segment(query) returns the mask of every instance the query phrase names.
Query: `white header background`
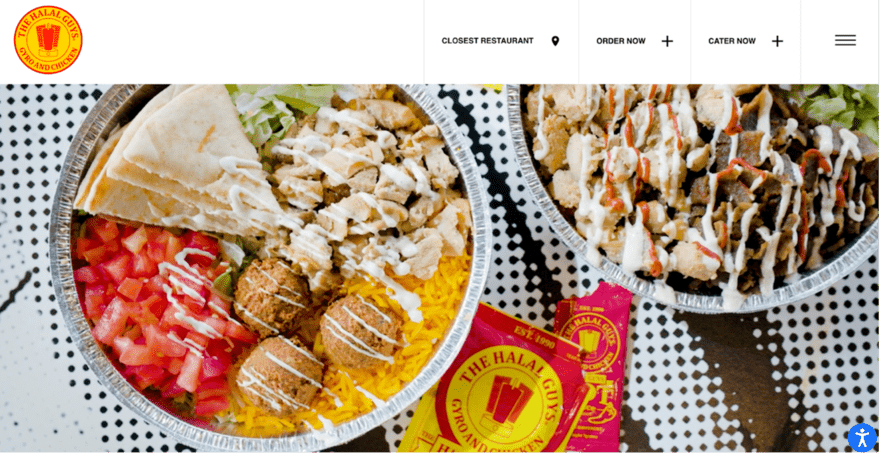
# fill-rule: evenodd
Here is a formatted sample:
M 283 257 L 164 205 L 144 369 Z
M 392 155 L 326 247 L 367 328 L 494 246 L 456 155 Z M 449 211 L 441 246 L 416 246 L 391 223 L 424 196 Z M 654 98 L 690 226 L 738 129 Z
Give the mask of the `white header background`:
M 879 83 L 878 0 L 744 0 L 738 1 L 671 0 L 662 4 L 646 0 L 372 0 L 340 0 L 308 1 L 250 0 L 231 3 L 183 0 L 155 0 L 149 3 L 100 0 L 48 0 L 44 3 L 0 1 L 0 38 L 6 32 L 8 41 L 0 40 L 0 83 L 373 83 L 386 82 L 503 83 L 711 82 L 764 83 Z M 20 63 L 11 39 L 20 18 L 38 6 L 58 6 L 75 16 L 83 32 L 83 47 L 77 62 L 61 73 L 43 76 Z M 441 45 L 445 36 L 534 36 L 535 45 Z M 597 37 L 646 36 L 648 43 L 642 46 L 597 46 Z M 756 36 L 756 46 L 708 45 L 708 36 Z M 858 34 L 857 47 L 834 47 L 834 34 Z M 666 35 L 675 40 L 668 48 L 659 41 Z M 778 48 L 769 41 L 778 35 L 784 41 Z M 561 37 L 559 47 L 550 46 L 551 36 Z

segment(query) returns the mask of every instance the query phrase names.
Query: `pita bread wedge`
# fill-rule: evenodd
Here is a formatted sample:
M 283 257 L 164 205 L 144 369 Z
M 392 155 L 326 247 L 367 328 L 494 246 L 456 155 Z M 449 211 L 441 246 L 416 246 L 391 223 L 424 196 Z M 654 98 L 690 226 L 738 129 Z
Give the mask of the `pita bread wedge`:
M 131 139 L 132 133 L 137 130 L 146 118 L 165 105 L 175 96 L 189 89 L 193 85 L 170 85 L 150 100 L 133 120 L 125 126 L 114 131 L 102 145 L 92 162 L 80 186 L 74 204 L 76 209 L 84 209 L 95 188 L 94 184 L 99 178 L 103 179 L 107 164 L 110 158 L 111 152 L 114 148 L 123 148 Z
M 199 206 L 205 210 L 219 211 L 228 210 L 230 207 L 212 198 L 205 198 L 196 191 L 187 188 L 175 181 L 168 180 L 162 181 L 152 174 L 125 160 L 121 153 L 108 162 L 107 166 L 110 177 L 133 185 L 152 190 L 167 197 L 191 201 L 200 201 Z M 121 138 L 117 147 L 121 151 L 125 149 L 142 126 L 151 116 L 164 107 L 175 97 L 193 88 L 193 85 L 171 85 L 154 97 L 128 125 L 128 130 Z
M 129 125 L 115 133 L 107 140 L 97 154 L 89 171 L 81 186 L 76 207 L 91 213 L 111 216 L 155 225 L 213 231 L 238 235 L 258 235 L 258 231 L 248 224 L 229 221 L 234 218 L 231 212 L 218 215 L 211 213 L 201 213 L 197 208 L 109 177 L 106 171 L 106 164 L 119 154 L 114 152 Z
M 245 135 L 234 106 L 225 88 L 220 85 L 194 86 L 184 91 L 147 117 L 121 150 L 124 161 L 139 168 L 142 172 L 135 171 L 127 165 L 111 167 L 110 176 L 194 206 L 205 207 L 205 211 L 217 211 L 233 209 L 238 204 L 262 211 L 280 213 L 281 209 L 271 191 L 256 150 Z

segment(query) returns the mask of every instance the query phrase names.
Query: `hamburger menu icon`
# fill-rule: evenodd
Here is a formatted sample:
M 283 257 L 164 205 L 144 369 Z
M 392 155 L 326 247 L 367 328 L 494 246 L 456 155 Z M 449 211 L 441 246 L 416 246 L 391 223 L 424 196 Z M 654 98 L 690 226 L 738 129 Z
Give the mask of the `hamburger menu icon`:
M 534 393 L 527 385 L 520 383 L 514 378 L 501 375 L 496 375 L 493 380 L 490 396 L 479 425 L 504 438 L 508 438 L 513 434 L 514 425 Z

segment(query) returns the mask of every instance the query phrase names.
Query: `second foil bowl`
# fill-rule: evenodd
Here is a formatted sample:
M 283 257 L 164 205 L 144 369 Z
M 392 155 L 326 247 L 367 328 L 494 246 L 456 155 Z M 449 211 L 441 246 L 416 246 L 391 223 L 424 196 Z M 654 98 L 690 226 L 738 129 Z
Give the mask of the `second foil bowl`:
M 761 311 L 803 299 L 827 288 L 850 273 L 878 249 L 878 225 L 880 221 L 875 221 L 857 240 L 817 269 L 801 275 L 797 282 L 777 288 L 769 295 L 758 294 L 749 296 L 735 313 L 747 313 Z M 529 191 L 542 214 L 546 217 L 552 228 L 568 247 L 586 261 L 589 248 L 587 242 L 562 214 L 540 178 L 524 131 L 521 112 L 521 85 L 506 85 L 510 129 L 518 163 Z M 600 264 L 589 264 L 604 274 L 610 281 L 621 285 L 634 293 L 677 309 L 700 313 L 731 313 L 724 310 L 722 297 L 674 291 L 674 302 L 663 296 L 665 291 L 651 281 L 623 271 L 621 267 L 602 255 Z

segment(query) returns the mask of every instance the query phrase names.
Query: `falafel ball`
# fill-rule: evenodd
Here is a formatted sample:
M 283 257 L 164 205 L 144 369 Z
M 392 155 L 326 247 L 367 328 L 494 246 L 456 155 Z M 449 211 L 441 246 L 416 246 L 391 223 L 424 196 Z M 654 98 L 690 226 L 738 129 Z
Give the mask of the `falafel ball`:
M 240 389 L 254 405 L 269 413 L 281 417 L 288 416 L 300 410 L 308 408 L 318 391 L 322 388 L 323 370 L 323 363 L 319 360 L 295 338 L 290 339 L 280 336 L 264 339 L 249 355 L 240 368 L 236 377 L 236 382 Z
M 269 258 L 264 260 L 255 260 L 247 267 L 238 280 L 236 287 L 234 307 L 237 315 L 251 328 L 263 338 L 275 335 L 291 335 L 297 318 L 309 305 L 311 299 L 306 279 L 295 274 L 290 266 L 279 258 Z
M 349 295 L 333 302 L 321 319 L 320 330 L 325 351 L 330 360 L 337 364 L 353 369 L 363 369 L 379 366 L 383 361 L 393 363 L 393 352 L 399 344 L 400 330 L 403 321 L 399 316 L 388 310 L 378 307 L 370 301 L 356 295 Z

